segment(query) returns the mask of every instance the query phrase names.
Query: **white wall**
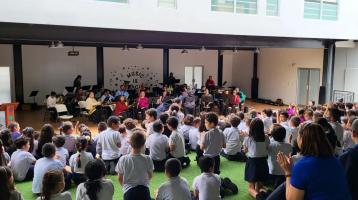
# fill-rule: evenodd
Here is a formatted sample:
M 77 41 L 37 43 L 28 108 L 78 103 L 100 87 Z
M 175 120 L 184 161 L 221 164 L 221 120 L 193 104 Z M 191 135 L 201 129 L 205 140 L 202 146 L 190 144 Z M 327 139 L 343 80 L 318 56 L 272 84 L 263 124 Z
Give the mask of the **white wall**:
M 242 89 L 246 92 L 247 96 L 247 97 L 251 97 L 251 80 L 253 73 L 253 51 L 240 51 L 237 53 L 233 54 L 232 80 L 234 85 Z
M 258 0 L 258 15 L 250 15 L 219 12 L 212 12 L 210 6 L 210 0 L 178 0 L 178 9 L 157 8 L 157 0 L 130 0 L 129 4 L 90 0 L 78 0 L 74 1 L 68 0 L 2 0 L 0 3 L 0 21 L 5 22 L 64 25 L 74 26 L 145 30 L 204 33 L 244 35 L 273 36 L 314 38 L 345 39 L 358 39 L 358 30 L 356 26 L 358 23 L 358 12 L 356 12 L 358 5 L 358 1 L 354 0 L 345 0 L 339 1 L 338 20 L 334 21 L 314 20 L 304 19 L 304 0 L 280 0 L 279 17 L 270 17 L 266 16 L 266 0 Z
M 13 55 L 13 49 L 12 45 L 2 44 L 0 44 L 0 67 L 5 66 L 6 68 L 6 66 L 10 67 L 10 72 L 11 90 L 11 98 L 13 102 L 15 99 L 15 81 L 14 74 Z M 4 103 L 2 102 L 0 102 L 0 103 Z
M 278 98 L 282 98 L 284 101 L 284 103 L 297 103 L 297 68 L 316 68 L 320 69 L 321 80 L 322 79 L 323 57 L 323 49 L 284 49 L 286 48 L 278 49 L 273 48 L 269 49 L 262 48 L 260 52 L 258 59 L 259 67 L 258 65 L 259 87 L 259 97 L 262 98 L 275 100 Z
M 150 87 L 158 85 L 163 82 L 163 49 L 146 49 L 142 50 L 130 49 L 130 51 L 124 51 L 119 48 L 104 48 L 104 87 L 113 90 L 118 89 L 124 80 L 131 81 L 135 78 L 138 82 L 137 86 L 143 83 L 146 87 Z M 133 72 L 139 72 L 144 75 L 144 77 L 134 76 L 128 77 L 128 73 L 129 74 Z
M 169 67 L 169 71 L 172 72 L 177 79 L 181 79 L 181 84 L 183 84 L 185 80 L 185 76 L 184 71 L 185 66 L 203 66 L 203 83 L 204 85 L 208 78 L 210 74 L 217 84 L 217 79 L 218 51 L 214 50 L 207 50 L 204 52 L 197 50 L 188 50 L 188 54 L 182 54 L 180 49 L 175 49 L 170 50 L 169 61 L 170 62 Z
M 23 69 L 24 93 L 24 100 L 26 103 L 34 101 L 28 97 L 32 90 L 40 90 L 36 100 L 38 103 L 42 103 L 46 95 L 53 91 L 59 93 L 63 92 L 64 87 L 69 86 L 73 86 L 73 81 L 78 74 L 82 75 L 82 85 L 97 85 L 96 66 L 96 48 L 92 47 L 76 47 L 75 50 L 80 50 L 80 55 L 71 57 L 67 56 L 67 52 L 73 47 L 67 47 L 63 49 L 51 49 L 46 46 L 22 45 Z

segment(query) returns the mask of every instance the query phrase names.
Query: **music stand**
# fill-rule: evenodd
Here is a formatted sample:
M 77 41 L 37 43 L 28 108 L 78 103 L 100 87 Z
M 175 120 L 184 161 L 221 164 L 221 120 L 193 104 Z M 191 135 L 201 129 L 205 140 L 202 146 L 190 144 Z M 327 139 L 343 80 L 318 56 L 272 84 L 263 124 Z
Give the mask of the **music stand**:
M 37 106 L 36 99 L 35 99 L 39 91 L 35 90 L 31 92 L 29 96 L 31 98 L 32 96 L 33 100 L 33 103 L 31 105 L 31 110 L 33 110 L 37 109 Z
M 84 86 L 83 85 L 82 90 L 86 91 L 90 90 L 91 86 L 89 85 L 85 85 L 87 86 Z
M 65 88 L 68 93 L 73 93 L 74 92 L 74 88 L 76 87 L 70 86 L 66 87 Z
M 175 79 L 175 83 L 177 84 L 180 83 L 180 79 Z

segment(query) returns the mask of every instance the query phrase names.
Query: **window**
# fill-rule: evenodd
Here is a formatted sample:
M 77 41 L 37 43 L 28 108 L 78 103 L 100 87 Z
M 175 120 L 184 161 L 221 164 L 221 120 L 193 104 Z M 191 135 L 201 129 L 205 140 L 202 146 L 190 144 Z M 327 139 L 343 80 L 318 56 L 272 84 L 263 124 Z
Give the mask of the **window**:
M 203 66 L 185 66 L 185 84 L 192 87 L 196 84 L 197 86 L 197 88 L 201 88 L 203 83 Z
M 333 20 L 337 20 L 337 18 L 338 0 L 305 0 L 304 11 L 304 17 L 307 19 L 314 19 Z
M 211 10 L 213 11 L 230 12 L 234 12 L 234 2 L 235 4 L 234 0 L 211 0 Z
M 250 14 L 257 14 L 257 0 L 236 0 L 236 11 L 237 13 Z
M 177 8 L 177 0 L 158 0 L 158 7 L 172 8 L 175 9 Z
M 280 0 L 267 0 L 266 5 L 266 15 L 269 16 L 278 16 L 279 14 L 279 10 L 278 6 L 279 2 L 278 1 Z
M 129 0 L 96 0 L 99 1 L 103 1 L 112 2 L 123 3 L 128 4 L 129 2 Z

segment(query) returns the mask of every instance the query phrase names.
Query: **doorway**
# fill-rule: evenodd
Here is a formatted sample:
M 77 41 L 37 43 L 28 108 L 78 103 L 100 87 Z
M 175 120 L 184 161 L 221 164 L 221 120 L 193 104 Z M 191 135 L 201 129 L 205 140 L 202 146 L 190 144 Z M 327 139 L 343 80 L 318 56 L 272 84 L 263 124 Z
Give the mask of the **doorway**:
M 202 87 L 203 79 L 203 66 L 185 66 L 185 84 L 186 84 L 191 87 L 193 87 L 196 83 L 196 88 L 200 88 Z
M 302 68 L 298 68 L 298 81 L 297 104 L 300 105 L 307 105 L 309 101 L 313 101 L 318 102 L 319 95 L 320 79 L 320 69 Z

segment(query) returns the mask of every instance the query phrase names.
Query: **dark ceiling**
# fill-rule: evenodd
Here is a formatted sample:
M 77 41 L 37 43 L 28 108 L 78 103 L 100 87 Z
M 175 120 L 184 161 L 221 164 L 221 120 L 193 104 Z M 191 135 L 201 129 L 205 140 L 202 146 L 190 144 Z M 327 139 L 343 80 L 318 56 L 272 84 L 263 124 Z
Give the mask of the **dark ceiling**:
M 126 44 L 130 47 L 134 47 L 139 43 L 148 48 L 197 48 L 203 46 L 209 49 L 228 49 L 235 46 L 241 49 L 251 49 L 259 47 L 297 48 L 323 48 L 325 40 L 319 39 L 292 38 L 276 37 L 248 36 L 211 34 L 188 33 L 152 31 L 132 30 L 97 28 L 50 25 L 11 23 L 0 22 L 0 43 L 47 45 L 52 41 L 61 40 L 65 45 L 72 46 L 96 46 L 117 47 Z

